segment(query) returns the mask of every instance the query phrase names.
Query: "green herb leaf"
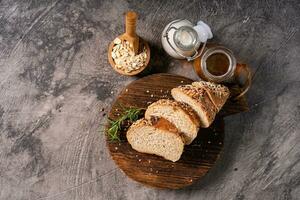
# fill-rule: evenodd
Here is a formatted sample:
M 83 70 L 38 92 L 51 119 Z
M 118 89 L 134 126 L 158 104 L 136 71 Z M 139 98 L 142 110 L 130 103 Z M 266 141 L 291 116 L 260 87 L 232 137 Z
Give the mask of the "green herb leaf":
M 111 141 L 116 141 L 116 140 L 120 141 L 119 134 L 118 134 L 122 127 L 121 127 L 123 122 L 126 120 L 130 120 L 128 121 L 132 122 L 136 121 L 139 117 L 139 113 L 140 114 L 142 109 L 136 108 L 131 108 L 125 109 L 122 105 L 123 111 L 124 109 L 123 115 L 116 120 L 114 120 L 108 119 L 110 124 L 110 128 L 107 131 L 109 137 Z

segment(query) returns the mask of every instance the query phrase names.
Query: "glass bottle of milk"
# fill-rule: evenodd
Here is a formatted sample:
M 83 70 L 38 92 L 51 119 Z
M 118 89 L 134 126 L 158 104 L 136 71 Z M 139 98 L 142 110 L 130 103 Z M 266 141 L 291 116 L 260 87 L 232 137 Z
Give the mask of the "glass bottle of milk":
M 207 39 L 211 39 L 213 36 L 210 27 L 200 20 L 195 27 L 189 20 L 183 19 L 179 19 L 171 22 L 164 28 L 161 39 L 164 50 L 171 56 L 178 59 L 186 59 L 190 61 L 200 56 L 204 48 Z M 201 49 L 199 47 L 202 45 Z

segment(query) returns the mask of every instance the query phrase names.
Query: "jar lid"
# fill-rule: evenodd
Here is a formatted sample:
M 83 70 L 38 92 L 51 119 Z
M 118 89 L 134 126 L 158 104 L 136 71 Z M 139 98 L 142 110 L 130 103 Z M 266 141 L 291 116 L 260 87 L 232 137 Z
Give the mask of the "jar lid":
M 175 45 L 181 50 L 183 51 L 187 51 L 194 50 L 194 49 L 199 41 L 197 32 L 191 27 L 187 26 L 183 26 L 179 28 L 176 30 L 173 37 Z
M 207 24 L 202 21 L 198 21 L 196 26 L 193 27 L 196 32 L 197 32 L 199 39 L 202 43 L 205 43 L 207 40 L 212 38 L 213 36 L 212 32 L 210 28 Z

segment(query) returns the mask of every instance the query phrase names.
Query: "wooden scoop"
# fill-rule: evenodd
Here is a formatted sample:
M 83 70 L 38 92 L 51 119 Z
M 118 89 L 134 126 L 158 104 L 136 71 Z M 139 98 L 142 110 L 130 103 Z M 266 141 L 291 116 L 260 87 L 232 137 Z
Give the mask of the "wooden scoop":
M 141 72 L 148 66 L 150 59 L 150 48 L 148 43 L 137 35 L 136 34 L 136 25 L 137 15 L 134 11 L 130 11 L 126 13 L 125 22 L 125 33 L 117 37 L 123 42 L 128 41 L 132 47 L 132 49 L 136 56 L 139 52 L 139 50 L 141 51 L 146 50 L 147 58 L 144 66 L 137 70 L 132 71 L 128 73 L 116 67 L 116 65 L 113 58 L 112 57 L 112 51 L 115 44 L 113 40 L 109 45 L 108 50 L 108 59 L 110 64 L 113 68 L 116 71 L 121 74 L 131 76 L 136 75 Z
M 136 29 L 137 13 L 136 13 L 132 11 L 128 11 L 126 14 L 125 21 L 125 33 L 118 37 L 123 41 L 128 41 L 131 45 L 135 55 L 138 54 L 139 48 L 139 36 L 136 35 Z

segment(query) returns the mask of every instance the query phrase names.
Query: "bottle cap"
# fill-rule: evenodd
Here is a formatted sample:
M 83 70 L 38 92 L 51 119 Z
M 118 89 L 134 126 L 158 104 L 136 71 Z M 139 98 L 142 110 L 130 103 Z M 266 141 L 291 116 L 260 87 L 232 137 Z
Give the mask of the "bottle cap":
M 198 21 L 196 26 L 193 27 L 196 31 L 198 35 L 199 39 L 202 43 L 205 43 L 207 40 L 212 38 L 213 36 L 212 32 L 210 28 L 207 24 L 202 21 Z

